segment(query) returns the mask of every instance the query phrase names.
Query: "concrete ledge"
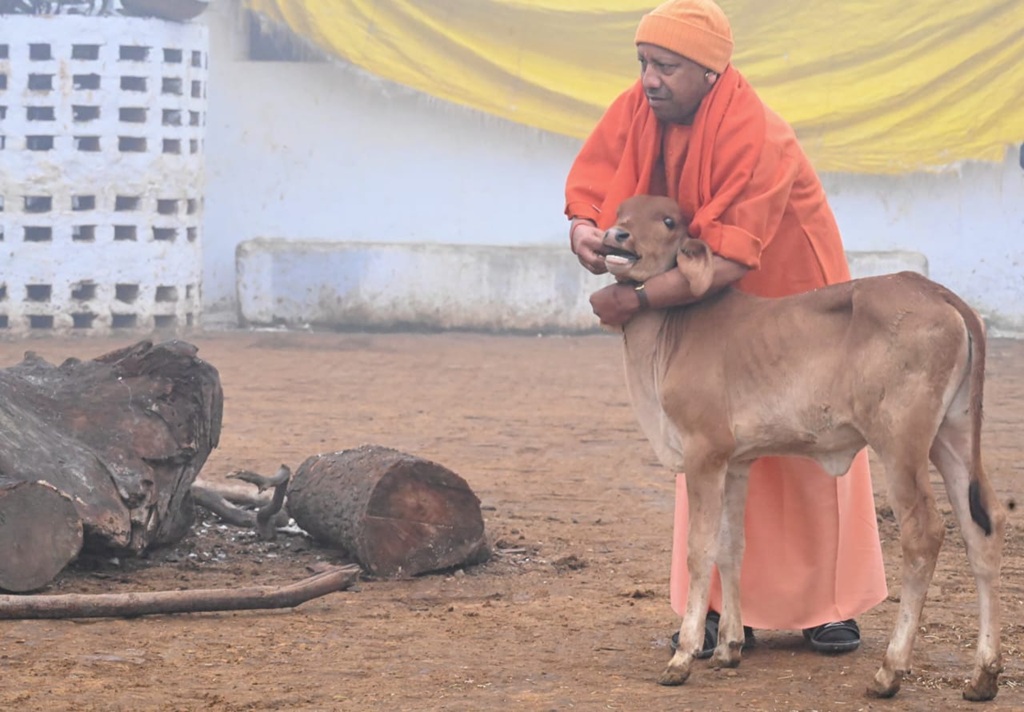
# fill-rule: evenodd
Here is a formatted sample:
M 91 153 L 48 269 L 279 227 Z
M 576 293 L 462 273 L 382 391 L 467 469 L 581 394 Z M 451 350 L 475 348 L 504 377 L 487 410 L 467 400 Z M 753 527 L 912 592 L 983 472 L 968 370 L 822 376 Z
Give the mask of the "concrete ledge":
M 609 282 L 608 276 L 594 277 L 581 268 L 573 255 L 563 246 L 488 246 L 300 241 L 277 239 L 258 239 L 240 243 L 236 251 L 236 281 L 241 324 L 248 326 L 275 325 L 298 327 L 309 325 L 350 330 L 460 330 L 545 333 L 594 331 L 600 329 L 588 303 L 589 294 Z M 857 278 L 909 269 L 927 275 L 927 261 L 918 253 L 907 252 L 849 253 L 852 274 Z
M 587 297 L 608 280 L 587 274 L 564 246 L 513 247 L 301 241 L 261 239 L 240 243 L 236 251 L 236 272 L 239 306 L 243 325 L 312 325 L 351 329 L 395 329 L 547 332 L 591 330 L 597 327 Z

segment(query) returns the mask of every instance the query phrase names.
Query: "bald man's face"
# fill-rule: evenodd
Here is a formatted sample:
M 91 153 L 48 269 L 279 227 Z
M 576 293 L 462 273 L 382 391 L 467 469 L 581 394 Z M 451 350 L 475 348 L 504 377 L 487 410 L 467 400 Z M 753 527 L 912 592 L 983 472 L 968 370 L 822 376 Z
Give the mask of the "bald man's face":
M 637 47 L 638 59 L 641 65 L 641 80 L 647 100 L 657 118 L 670 123 L 691 124 L 698 107 L 713 85 L 717 75 L 689 59 L 669 50 L 652 44 L 640 43 Z

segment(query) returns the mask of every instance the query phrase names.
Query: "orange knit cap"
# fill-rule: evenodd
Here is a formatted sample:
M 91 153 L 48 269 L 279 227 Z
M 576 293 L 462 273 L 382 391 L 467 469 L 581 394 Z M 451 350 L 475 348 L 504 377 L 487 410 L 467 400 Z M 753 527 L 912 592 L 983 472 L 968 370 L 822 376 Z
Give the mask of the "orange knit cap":
M 711 0 L 669 0 L 642 17 L 636 32 L 635 42 L 653 44 L 688 58 L 702 66 L 722 74 L 730 60 L 733 46 L 732 34 L 728 20 L 721 8 Z

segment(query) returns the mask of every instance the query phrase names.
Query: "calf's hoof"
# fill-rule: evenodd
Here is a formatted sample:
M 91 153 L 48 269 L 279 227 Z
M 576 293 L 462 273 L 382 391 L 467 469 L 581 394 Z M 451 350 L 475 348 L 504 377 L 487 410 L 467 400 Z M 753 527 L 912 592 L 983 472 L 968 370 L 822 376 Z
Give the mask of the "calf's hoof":
M 889 671 L 884 667 L 879 669 L 871 683 L 868 686 L 866 692 L 868 696 L 879 698 L 891 698 L 899 691 L 903 675 L 903 671 Z
M 994 699 L 998 691 L 998 672 L 994 673 L 986 670 L 981 670 L 963 691 L 963 699 L 970 701 L 986 701 Z
M 684 684 L 687 680 L 690 674 L 690 664 L 680 659 L 681 656 L 677 653 L 672 659 L 661 675 L 658 680 L 658 684 L 666 686 L 678 686 Z
M 713 666 L 717 668 L 735 668 L 739 666 L 741 661 L 741 650 L 744 643 L 731 643 L 726 646 L 720 646 L 715 649 L 712 661 Z

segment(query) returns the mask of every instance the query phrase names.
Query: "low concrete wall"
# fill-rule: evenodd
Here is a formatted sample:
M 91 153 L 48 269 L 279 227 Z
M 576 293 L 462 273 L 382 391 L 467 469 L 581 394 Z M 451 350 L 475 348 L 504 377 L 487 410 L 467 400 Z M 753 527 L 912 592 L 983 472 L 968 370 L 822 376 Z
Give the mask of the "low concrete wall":
M 241 323 L 248 326 L 275 325 L 294 327 L 308 326 L 357 330 L 466 330 L 496 332 L 584 332 L 600 329 L 588 302 L 589 294 L 609 282 L 609 277 L 588 274 L 565 247 L 545 246 L 489 247 L 485 246 L 302 241 L 274 239 L 258 239 L 240 243 L 236 251 L 236 279 Z M 922 254 L 910 252 L 848 252 L 852 274 L 857 278 L 909 269 L 927 275 L 929 265 Z

